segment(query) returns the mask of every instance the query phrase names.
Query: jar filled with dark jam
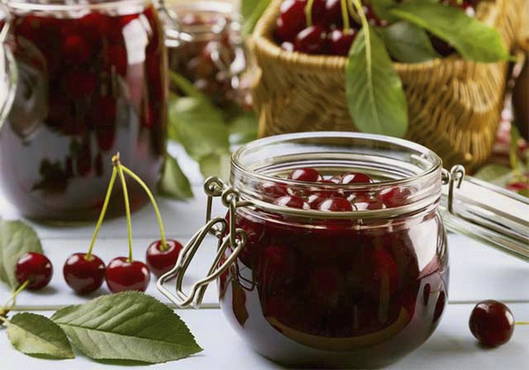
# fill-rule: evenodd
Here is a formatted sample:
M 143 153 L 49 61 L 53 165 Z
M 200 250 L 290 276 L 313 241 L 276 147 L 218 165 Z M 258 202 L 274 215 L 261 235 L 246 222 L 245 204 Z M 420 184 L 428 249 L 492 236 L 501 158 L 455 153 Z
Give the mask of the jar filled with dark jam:
M 8 0 L 6 4 L 11 15 L 11 29 L 7 41 L 15 58 L 18 74 L 14 105 L 0 131 L 0 182 L 7 198 L 24 216 L 47 221 L 77 221 L 94 219 L 99 212 L 112 170 L 111 157 L 119 151 L 123 162 L 141 176 L 153 188 L 159 178 L 165 150 L 166 110 L 167 89 L 166 56 L 162 27 L 156 10 L 149 0 L 94 0 L 78 1 L 56 0 Z M 139 188 L 131 185 L 133 208 L 138 208 L 147 200 Z M 110 213 L 118 212 L 118 195 L 116 191 L 110 206 Z
M 169 9 L 175 14 L 179 24 L 180 31 L 174 36 L 174 28 L 168 28 L 166 45 L 168 46 L 169 66 L 171 71 L 191 82 L 197 89 L 210 98 L 214 104 L 223 109 L 228 109 L 240 106 L 247 107 L 249 103 L 249 91 L 242 76 L 248 66 L 240 28 L 239 17 L 232 4 L 219 1 L 194 1 L 183 3 L 177 3 Z M 185 93 L 174 80 L 170 88 L 177 94 Z

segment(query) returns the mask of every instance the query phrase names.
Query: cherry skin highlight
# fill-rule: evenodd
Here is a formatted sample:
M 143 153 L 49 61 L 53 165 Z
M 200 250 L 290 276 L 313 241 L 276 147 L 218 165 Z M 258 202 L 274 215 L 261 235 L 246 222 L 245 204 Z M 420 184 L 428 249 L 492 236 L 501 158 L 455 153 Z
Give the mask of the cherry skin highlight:
M 146 261 L 147 265 L 153 274 L 158 277 L 169 271 L 176 263 L 183 246 L 177 240 L 167 240 L 166 245 L 167 249 L 163 251 L 162 245 L 162 241 L 159 240 L 152 243 L 148 248 L 146 252 Z
M 100 288 L 104 280 L 105 274 L 105 264 L 98 256 L 92 255 L 88 257 L 86 253 L 75 253 L 68 258 L 65 263 L 63 269 L 63 275 L 66 282 L 77 294 L 88 294 L 93 292 Z
M 110 261 L 110 262 L 107 266 L 105 276 L 108 287 L 112 293 L 116 293 L 124 291 L 139 291 L 144 292 L 147 288 L 150 281 L 150 271 L 147 265 L 139 261 L 130 261 L 125 257 L 118 257 Z
M 472 333 L 481 344 L 487 347 L 496 347 L 504 344 L 509 341 L 512 336 L 515 324 L 513 315 L 510 309 L 504 304 L 500 302 L 492 300 L 487 300 L 481 302 L 476 305 L 471 314 L 469 322 L 469 326 Z
M 53 273 L 53 267 L 51 262 L 45 255 L 38 253 L 31 252 L 23 255 L 18 261 L 15 268 L 15 274 L 17 281 L 21 284 L 28 281 L 27 289 L 32 290 L 38 290 L 43 288 L 48 285 L 51 280 Z

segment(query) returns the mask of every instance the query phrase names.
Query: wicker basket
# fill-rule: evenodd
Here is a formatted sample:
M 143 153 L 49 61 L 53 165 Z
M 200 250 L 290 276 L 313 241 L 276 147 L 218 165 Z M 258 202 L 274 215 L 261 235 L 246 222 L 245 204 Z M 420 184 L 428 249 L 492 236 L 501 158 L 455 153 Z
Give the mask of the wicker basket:
M 417 64 L 396 64 L 396 69 L 402 79 L 409 106 L 409 127 L 406 138 L 431 148 L 443 158 L 446 167 L 461 163 L 471 170 L 487 160 L 492 150 L 503 107 L 509 66 L 507 62 L 488 64 L 468 62 L 454 56 Z M 253 36 L 252 49 L 260 70 L 253 90 L 254 100 L 260 119 L 260 135 L 264 136 L 290 132 L 326 130 L 352 131 L 356 129 L 347 110 L 344 85 L 346 58 L 337 56 L 316 56 L 284 51 L 272 39 L 281 0 L 274 0 L 257 25 Z M 517 51 L 521 45 L 521 35 L 527 36 L 525 14 L 526 0 L 498 0 L 491 2 L 482 2 L 478 10 L 478 18 L 499 30 L 510 50 Z

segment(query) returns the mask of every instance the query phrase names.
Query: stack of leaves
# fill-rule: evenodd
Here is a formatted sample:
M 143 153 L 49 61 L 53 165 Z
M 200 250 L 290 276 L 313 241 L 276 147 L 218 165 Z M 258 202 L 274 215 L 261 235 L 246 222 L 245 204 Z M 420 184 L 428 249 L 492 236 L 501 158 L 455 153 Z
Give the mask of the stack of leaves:
M 58 359 L 70 359 L 75 357 L 73 347 L 89 358 L 97 360 L 130 361 L 141 363 L 159 363 L 176 360 L 202 351 L 185 324 L 173 310 L 152 297 L 138 292 L 127 292 L 103 296 L 81 305 L 68 306 L 55 312 L 51 318 L 31 313 L 18 313 L 10 317 L 10 312 L 15 305 L 17 295 L 22 291 L 15 276 L 15 266 L 19 257 L 28 252 L 43 253 L 41 243 L 35 231 L 29 226 L 20 221 L 8 221 L 0 220 L 0 279 L 13 289 L 13 294 L 4 306 L 0 308 L 0 325 L 5 325 L 7 335 L 14 348 L 23 353 L 41 358 Z

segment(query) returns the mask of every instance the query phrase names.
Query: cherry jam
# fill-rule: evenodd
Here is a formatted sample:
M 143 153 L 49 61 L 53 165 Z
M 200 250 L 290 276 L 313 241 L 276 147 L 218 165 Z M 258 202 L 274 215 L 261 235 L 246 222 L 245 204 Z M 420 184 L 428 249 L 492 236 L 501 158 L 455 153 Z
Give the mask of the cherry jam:
M 222 308 L 237 331 L 260 353 L 266 357 L 286 365 L 323 368 L 337 367 L 358 368 L 378 368 L 392 363 L 423 344 L 438 325 L 447 301 L 448 277 L 446 236 L 435 201 L 417 209 L 416 202 L 422 184 L 386 183 L 369 174 L 355 170 L 338 173 L 318 173 L 317 168 L 297 168 L 275 183 L 249 183 L 248 178 L 243 181 L 263 203 L 285 206 L 286 212 L 274 212 L 264 207 L 242 207 L 237 210 L 236 226 L 246 231 L 247 241 L 236 262 L 219 278 L 219 292 Z M 379 212 L 380 216 L 344 217 L 343 212 Z M 225 258 L 233 252 L 228 249 Z
M 12 34 L 9 41 L 18 67 L 18 83 L 14 105 L 0 133 L 0 182 L 7 196 L 23 215 L 36 219 L 65 221 L 93 219 L 98 214 L 112 170 L 111 156 L 120 151 L 122 161 L 137 173 L 152 187 L 158 179 L 165 150 L 166 104 L 166 57 L 161 25 L 156 11 L 149 2 L 139 1 L 90 2 L 79 5 L 55 2 L 51 5 L 10 0 L 7 4 L 14 16 Z M 140 189 L 131 185 L 133 207 L 137 208 L 147 200 Z M 118 195 L 114 192 L 115 204 L 111 204 L 111 213 L 117 213 Z

